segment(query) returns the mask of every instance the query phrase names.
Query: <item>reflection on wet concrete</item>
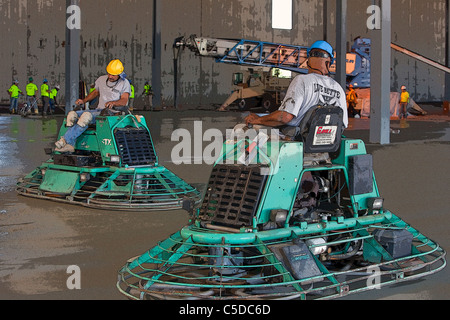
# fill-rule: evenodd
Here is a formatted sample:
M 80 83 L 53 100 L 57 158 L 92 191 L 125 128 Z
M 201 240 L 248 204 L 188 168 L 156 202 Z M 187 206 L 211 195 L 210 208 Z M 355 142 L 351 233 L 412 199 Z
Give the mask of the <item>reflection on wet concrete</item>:
M 116 273 L 130 257 L 137 256 L 178 230 L 188 222 L 188 216 L 184 211 L 162 212 L 115 212 L 91 209 L 18 196 L 15 191 L 16 180 L 30 172 L 47 159 L 44 148 L 52 146 L 57 136 L 63 117 L 42 119 L 38 117 L 26 119 L 15 116 L 0 116 L 0 299 L 124 299 L 115 288 Z M 380 191 L 388 208 L 445 248 L 450 249 L 450 239 L 448 227 L 450 221 L 448 189 L 450 149 L 449 121 L 408 121 L 409 128 L 402 128 L 398 135 L 392 135 L 392 144 L 387 146 L 367 144 L 368 149 L 374 156 L 375 172 Z M 172 131 L 182 128 L 194 132 L 195 121 L 201 121 L 203 131 L 214 128 L 224 132 L 242 121 L 241 113 L 223 113 L 207 111 L 161 112 L 143 112 L 151 131 L 160 163 L 191 184 L 204 185 L 209 178 L 211 165 L 174 165 L 171 160 L 171 151 L 178 141 L 172 141 Z M 361 295 L 346 297 L 350 299 L 450 299 L 450 272 L 447 268 L 440 273 L 427 277 L 424 281 L 367 292 Z M 67 275 L 66 270 L 69 265 L 78 265 L 82 273 L 82 290 L 68 290 L 66 286 Z M 353 138 L 360 138 L 367 142 L 369 134 L 367 118 L 351 122 L 352 126 L 344 135 Z

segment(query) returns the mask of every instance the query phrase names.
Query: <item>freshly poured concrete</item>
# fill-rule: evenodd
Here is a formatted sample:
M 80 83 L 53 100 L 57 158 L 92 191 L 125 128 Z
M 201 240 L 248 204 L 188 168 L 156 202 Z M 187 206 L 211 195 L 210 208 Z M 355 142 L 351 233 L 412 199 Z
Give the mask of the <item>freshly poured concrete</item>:
M 63 117 L 26 119 L 16 116 L 0 115 L 0 299 L 87 299 L 125 299 L 116 288 L 117 272 L 128 259 L 141 254 L 188 223 L 188 215 L 183 210 L 163 212 L 118 212 L 98 210 L 18 196 L 15 190 L 16 181 L 49 158 L 44 152 L 44 148 L 53 145 Z M 387 208 L 448 250 L 450 246 L 450 199 L 449 195 L 450 163 L 450 129 L 448 116 L 431 116 L 409 119 L 406 128 L 401 128 L 398 120 L 392 120 L 392 127 L 401 131 L 391 135 L 391 144 L 382 146 L 368 143 L 369 119 L 351 119 L 350 126 L 344 135 L 354 138 L 362 138 L 367 144 L 368 151 L 373 154 L 376 179 Z M 216 128 L 224 132 L 240 121 L 242 114 L 234 112 L 194 111 L 180 111 L 142 112 L 149 123 L 156 149 L 161 163 L 186 181 L 202 189 L 209 178 L 211 164 L 174 165 L 171 160 L 171 151 L 178 141 L 171 141 L 173 131 L 182 128 L 194 133 L 194 122 L 202 127 L 202 133 L 211 128 Z M 450 299 L 450 272 L 448 267 L 442 271 L 418 281 L 349 296 L 343 299 Z M 66 283 L 70 275 L 66 269 L 73 265 L 79 266 L 81 273 L 81 290 L 69 290 Z M 205 141 L 203 147 L 211 143 Z

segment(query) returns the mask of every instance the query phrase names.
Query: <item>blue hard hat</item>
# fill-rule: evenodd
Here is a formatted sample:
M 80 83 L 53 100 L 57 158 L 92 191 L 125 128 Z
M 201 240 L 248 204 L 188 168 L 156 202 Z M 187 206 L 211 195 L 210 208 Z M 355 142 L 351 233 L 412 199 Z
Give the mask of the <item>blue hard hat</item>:
M 314 49 L 319 49 L 324 51 L 328 53 L 331 57 L 331 64 L 333 64 L 334 60 L 334 52 L 333 48 L 328 42 L 321 40 L 320 41 L 316 41 L 308 50 L 307 53 L 309 58 L 310 51 Z
M 46 79 L 43 80 L 44 84 L 45 83 L 49 81 Z

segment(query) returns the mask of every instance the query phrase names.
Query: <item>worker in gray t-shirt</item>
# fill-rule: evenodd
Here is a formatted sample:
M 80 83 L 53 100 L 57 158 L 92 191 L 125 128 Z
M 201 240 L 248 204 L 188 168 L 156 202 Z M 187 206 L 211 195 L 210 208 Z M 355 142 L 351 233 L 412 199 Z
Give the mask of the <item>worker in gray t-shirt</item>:
M 95 89 L 84 99 L 80 99 L 76 101 L 76 105 L 81 105 L 91 101 L 98 97 L 100 102 L 95 110 L 70 111 L 67 117 L 66 124 L 69 128 L 64 136 L 60 140 L 55 143 L 56 147 L 55 151 L 63 153 L 75 151 L 74 147 L 76 140 L 87 128 L 89 124 L 94 123 L 97 116 L 105 109 L 113 110 L 113 108 L 120 108 L 127 107 L 131 89 L 129 81 L 125 77 L 123 63 L 119 60 L 112 60 L 106 69 L 109 74 L 99 77 L 95 83 Z
M 126 79 L 119 78 L 116 82 L 110 80 L 111 75 L 105 75 L 100 77 L 99 77 L 95 83 L 95 90 L 91 94 L 98 92 L 99 103 L 96 110 L 102 110 L 105 108 L 109 108 L 127 106 L 129 97 L 131 93 L 131 87 L 129 81 Z M 125 98 L 124 94 L 128 94 L 129 95 Z M 87 96 L 86 100 L 90 101 Z M 122 96 L 124 96 L 122 101 Z M 84 103 L 84 101 L 79 101 Z
M 291 126 L 298 126 L 308 110 L 318 105 L 332 105 L 343 109 L 343 122 L 345 129 L 348 125 L 348 116 L 345 92 L 341 86 L 333 79 L 329 77 L 329 71 L 334 59 L 334 51 L 331 45 L 324 41 L 317 41 L 308 50 L 308 75 L 298 75 L 291 83 L 288 89 L 285 97 L 278 110 L 268 115 L 262 116 L 253 113 L 246 117 L 245 121 L 247 125 L 260 125 L 272 127 Z

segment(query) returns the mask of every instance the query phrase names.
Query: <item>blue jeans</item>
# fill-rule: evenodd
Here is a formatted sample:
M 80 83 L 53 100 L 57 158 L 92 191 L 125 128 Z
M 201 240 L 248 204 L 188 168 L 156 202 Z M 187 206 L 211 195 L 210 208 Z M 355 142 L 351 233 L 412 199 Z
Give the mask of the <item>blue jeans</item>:
M 12 112 L 14 110 L 17 114 L 18 102 L 18 97 L 14 98 L 10 98 L 10 107 L 9 111 Z
M 37 103 L 37 99 L 33 96 L 27 96 L 27 101 L 25 102 L 27 102 L 30 109 L 29 110 L 33 109 L 37 111 L 36 112 L 38 111 Z
M 70 127 L 64 136 L 65 141 L 70 145 L 75 146 L 76 142 L 76 139 L 87 130 L 88 126 L 82 127 L 80 125 L 76 124 L 74 126 Z M 76 112 L 79 118 L 83 113 L 87 112 L 92 114 L 93 118 L 91 122 L 88 124 L 95 124 L 96 122 L 96 117 L 101 114 L 101 110 L 81 110 Z
M 54 112 L 55 110 L 55 104 L 54 99 L 49 99 L 50 112 Z

